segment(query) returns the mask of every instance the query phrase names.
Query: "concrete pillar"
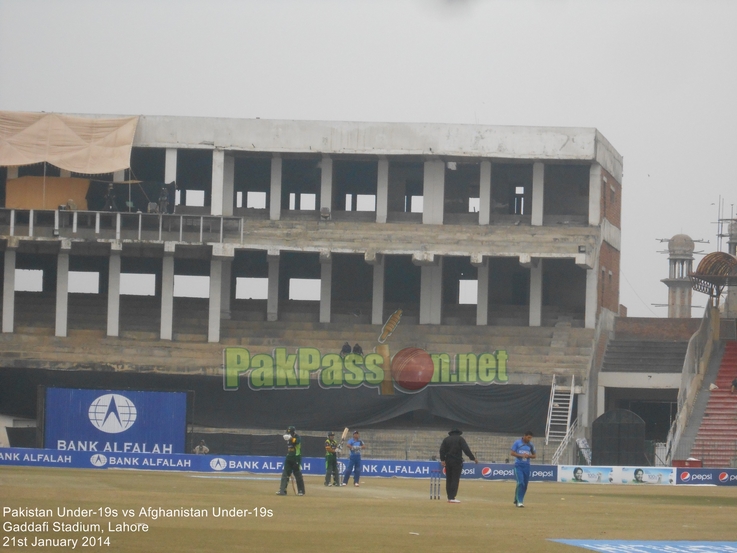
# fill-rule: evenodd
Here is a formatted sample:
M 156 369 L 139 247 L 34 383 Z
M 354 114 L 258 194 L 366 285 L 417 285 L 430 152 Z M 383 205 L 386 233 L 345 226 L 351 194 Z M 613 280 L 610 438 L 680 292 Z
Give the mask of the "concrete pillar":
M 232 217 L 234 212 L 235 192 L 234 187 L 235 157 L 227 155 L 224 157 L 223 174 L 223 192 L 222 215 L 228 217 Z
M 121 258 L 122 244 L 118 242 L 111 245 L 111 249 L 109 261 L 108 283 L 107 322 L 107 336 L 114 337 L 119 337 L 120 303 Z
M 332 209 L 333 160 L 328 156 L 323 156 L 321 163 L 321 177 L 320 200 L 320 205 L 319 207 L 321 211 L 326 207 L 331 213 Z
M 480 165 L 480 193 L 479 200 L 480 204 L 479 211 L 479 225 L 488 225 L 490 222 L 492 185 L 491 180 L 491 162 L 487 161 L 482 161 Z
M 332 280 L 332 259 L 330 251 L 321 251 L 320 255 L 321 279 L 320 306 L 319 323 L 327 323 L 331 322 L 331 302 Z
M 578 395 L 577 399 L 575 412 L 572 412 L 572 419 L 577 416 L 579 423 L 579 427 L 586 429 L 590 427 L 591 422 L 589 419 L 589 394 L 585 390 L 583 393 Z M 583 389 L 586 390 L 587 386 Z
M 589 186 L 589 206 L 588 210 L 589 216 L 588 224 L 592 226 L 598 226 L 601 222 L 602 172 L 601 166 L 597 163 L 593 163 L 590 167 Z
M 487 259 L 477 266 L 477 320 L 476 322 L 477 326 L 484 326 L 488 325 L 489 279 L 489 268 L 488 259 Z
M 668 302 L 668 318 L 691 318 L 692 288 L 690 282 L 682 283 L 672 283 L 669 285 Z M 725 306 L 729 304 L 725 303 Z
M 68 293 L 69 271 L 69 256 L 70 248 L 64 248 L 63 245 L 57 257 L 56 309 L 55 336 L 60 337 L 67 337 L 68 312 Z
M 420 324 L 441 324 L 442 310 L 442 258 L 440 258 L 436 264 L 421 266 L 420 312 L 419 320 Z
M 6 415 L 0 415 L 0 448 L 10 448 L 10 442 L 7 433 L 7 428 L 12 428 L 14 425 L 14 417 Z
M 606 406 L 606 387 L 602 386 L 597 386 L 596 418 L 597 418 L 604 414 Z
M 267 321 L 278 321 L 279 287 L 279 253 L 277 250 L 275 253 L 269 252 L 267 257 L 268 263 L 268 286 L 267 309 Z
M 271 171 L 270 194 L 269 206 L 270 214 L 270 220 L 280 220 L 282 193 L 282 160 L 280 156 L 275 154 L 271 161 Z
M 16 248 L 7 248 L 4 253 L 3 297 L 2 312 L 2 333 L 12 333 L 14 330 L 14 310 L 15 288 L 16 252 Z
M 223 215 L 224 197 L 224 175 L 225 155 L 223 150 L 213 150 L 212 169 L 211 198 L 211 215 Z
M 223 259 L 221 281 L 222 279 L 221 292 L 221 319 L 227 320 L 231 319 L 231 306 L 232 284 L 232 259 Z
M 537 327 L 541 326 L 542 312 L 542 287 L 543 265 L 543 260 L 539 258 L 533 258 L 530 267 L 530 288 L 529 327 Z
M 724 308 L 724 317 L 737 318 L 737 285 L 733 285 L 726 288 L 726 298 Z M 727 245 L 727 250 L 730 255 L 737 256 L 737 221 L 732 220 L 729 225 L 729 235 Z
M 444 204 L 444 192 L 445 162 L 437 160 L 432 160 L 424 162 L 423 190 L 423 224 L 443 224 Z
M 544 163 L 537 162 L 533 164 L 532 200 L 531 213 L 531 226 L 543 226 L 544 200 Z
M 212 343 L 216 343 L 220 341 L 220 329 L 222 272 L 223 260 L 218 258 L 212 258 L 210 262 L 209 291 L 209 307 L 208 330 L 208 342 Z
M 174 262 L 175 244 L 172 242 L 165 242 L 164 247 L 164 256 L 162 262 L 162 278 L 161 301 L 161 313 L 160 332 L 162 340 L 172 340 L 173 334 L 173 310 L 174 288 Z
M 177 149 L 169 148 L 165 150 L 165 158 L 164 179 L 166 183 L 176 182 L 177 176 Z M 176 194 L 174 199 L 175 205 L 171 211 L 173 214 L 176 210 Z
M 373 265 L 372 315 L 372 325 L 384 325 L 384 316 L 383 312 L 384 306 L 385 263 L 385 257 L 382 255 L 376 255 Z
M 177 180 L 177 156 L 178 150 L 174 148 L 167 148 L 165 154 L 165 174 L 164 178 L 166 183 L 170 183 Z
M 383 157 L 378 160 L 377 183 L 376 210 L 376 223 L 387 223 L 388 203 L 389 181 L 389 160 Z
M 598 299 L 598 263 L 597 266 L 592 269 L 587 269 L 586 274 L 586 285 L 585 308 L 585 328 L 595 328 L 596 326 L 597 311 L 598 307 L 597 303 Z

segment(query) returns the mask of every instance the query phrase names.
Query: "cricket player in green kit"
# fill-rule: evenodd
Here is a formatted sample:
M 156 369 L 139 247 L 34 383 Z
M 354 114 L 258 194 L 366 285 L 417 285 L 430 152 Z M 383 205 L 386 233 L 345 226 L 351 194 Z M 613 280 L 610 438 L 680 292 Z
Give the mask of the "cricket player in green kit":
M 333 486 L 339 486 L 339 474 L 337 462 L 337 453 L 338 443 L 334 440 L 335 432 L 329 431 L 325 443 L 325 448 L 326 452 L 325 457 L 325 462 L 326 472 L 324 485 L 329 487 L 331 478 L 332 476 Z
M 300 467 L 301 457 L 301 438 L 296 432 L 295 426 L 289 426 L 286 434 L 282 435 L 287 443 L 287 455 L 284 462 L 284 467 L 281 479 L 280 488 L 276 495 L 287 495 L 286 491 L 290 476 L 294 474 L 297 485 L 297 496 L 303 496 L 305 492 L 304 482 Z

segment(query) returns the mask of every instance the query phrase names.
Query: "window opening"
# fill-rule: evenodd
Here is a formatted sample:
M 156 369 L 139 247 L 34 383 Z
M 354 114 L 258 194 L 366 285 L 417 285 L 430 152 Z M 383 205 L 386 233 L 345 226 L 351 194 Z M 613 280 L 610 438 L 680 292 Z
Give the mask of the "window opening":
M 145 296 L 155 296 L 156 275 L 152 274 L 132 273 L 121 273 L 120 278 L 120 295 Z
M 304 279 L 292 278 L 289 282 L 289 300 L 306 301 L 320 301 L 321 282 L 320 279 Z
M 43 270 L 15 269 L 15 291 L 22 292 L 43 292 Z
M 478 304 L 478 280 L 459 280 L 459 289 L 458 304 Z
M 177 297 L 202 298 L 209 298 L 209 276 L 179 275 L 174 275 L 174 296 Z

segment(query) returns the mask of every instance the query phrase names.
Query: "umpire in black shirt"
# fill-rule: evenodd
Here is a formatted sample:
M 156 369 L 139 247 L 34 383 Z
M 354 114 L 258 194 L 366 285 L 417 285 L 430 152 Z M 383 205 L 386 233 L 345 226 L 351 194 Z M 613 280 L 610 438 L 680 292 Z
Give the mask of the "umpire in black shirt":
M 439 453 L 441 464 L 445 468 L 446 478 L 446 491 L 449 503 L 461 503 L 456 499 L 463 463 L 463 452 L 467 455 L 469 459 L 478 464 L 478 461 L 471 451 L 465 439 L 461 436 L 462 431 L 454 428 L 443 441 L 440 447 Z

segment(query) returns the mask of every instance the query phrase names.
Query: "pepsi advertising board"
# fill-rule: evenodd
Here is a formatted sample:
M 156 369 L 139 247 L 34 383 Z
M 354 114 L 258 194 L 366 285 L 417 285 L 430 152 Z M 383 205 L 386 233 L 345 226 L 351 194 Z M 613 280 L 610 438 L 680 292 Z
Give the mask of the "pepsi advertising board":
M 166 392 L 47 388 L 45 392 L 44 431 L 44 448 L 61 451 L 77 451 L 111 453 L 177 454 L 185 452 L 187 400 L 187 392 Z
M 719 469 L 697 468 L 678 468 L 676 471 L 677 479 L 675 483 L 685 485 L 706 485 L 729 486 L 737 486 L 737 469 Z
M 476 465 L 464 464 L 463 473 L 462 477 L 472 478 L 476 478 L 480 477 L 486 480 L 515 480 L 514 464 L 480 464 Z M 530 468 L 530 481 L 557 481 L 558 475 L 558 467 L 554 465 L 536 465 L 532 464 Z

